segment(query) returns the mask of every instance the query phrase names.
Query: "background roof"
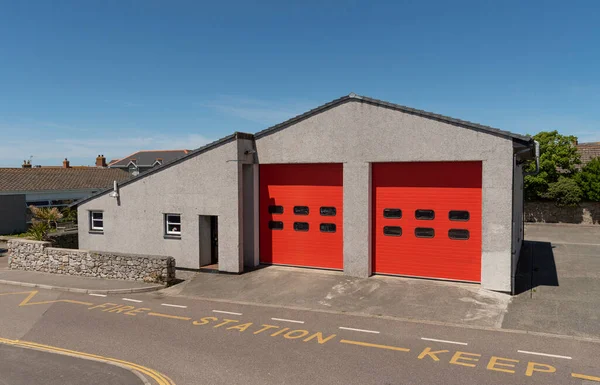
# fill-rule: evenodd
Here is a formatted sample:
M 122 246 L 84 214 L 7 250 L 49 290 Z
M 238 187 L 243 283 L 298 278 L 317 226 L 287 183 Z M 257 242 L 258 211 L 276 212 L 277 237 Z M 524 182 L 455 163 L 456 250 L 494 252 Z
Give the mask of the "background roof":
M 139 166 L 151 166 L 155 163 L 157 159 L 162 159 L 162 163 L 170 162 L 187 154 L 190 150 L 145 150 L 136 152 L 126 157 L 113 162 L 108 165 L 110 167 L 127 167 L 127 166 L 131 160 L 136 159 L 135 163 Z
M 101 188 L 103 189 L 112 186 L 114 180 L 121 182 L 129 177 L 128 172 L 120 169 L 86 167 L 70 168 L 43 168 L 0 168 L 0 192 L 17 191 L 67 190 Z
M 600 157 L 600 142 L 592 142 L 590 143 L 580 143 L 577 145 L 577 149 L 580 154 L 581 158 L 582 165 L 584 165 L 594 158 Z

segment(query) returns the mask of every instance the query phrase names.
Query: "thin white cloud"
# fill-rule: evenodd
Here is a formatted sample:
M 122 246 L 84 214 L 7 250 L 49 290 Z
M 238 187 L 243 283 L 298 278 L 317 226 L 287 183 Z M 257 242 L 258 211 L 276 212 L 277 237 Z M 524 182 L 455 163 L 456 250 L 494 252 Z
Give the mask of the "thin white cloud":
M 107 160 L 121 158 L 139 150 L 172 149 L 194 149 L 213 141 L 201 135 L 194 134 L 174 135 L 170 136 L 162 135 L 136 136 L 105 138 L 47 138 L 8 139 L 0 142 L 0 166 L 9 167 L 18 167 L 25 158 L 33 157 L 32 163 L 46 165 L 59 165 L 65 157 L 70 159 L 73 165 L 90 165 L 94 163 L 97 155 L 102 154 L 106 156 Z

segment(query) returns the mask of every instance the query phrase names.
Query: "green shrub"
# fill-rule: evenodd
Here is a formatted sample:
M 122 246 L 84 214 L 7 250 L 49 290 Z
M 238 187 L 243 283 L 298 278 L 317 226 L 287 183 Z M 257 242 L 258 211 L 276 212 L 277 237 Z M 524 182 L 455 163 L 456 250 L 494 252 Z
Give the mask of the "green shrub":
M 548 186 L 547 192 L 542 195 L 543 198 L 549 199 L 555 201 L 558 206 L 575 206 L 582 200 L 583 193 L 578 184 L 573 178 L 559 177 L 558 181 L 550 183 Z
M 34 219 L 31 226 L 27 232 L 27 237 L 34 239 L 34 240 L 43 241 L 48 239 L 48 234 L 50 227 L 46 222 L 37 220 Z
M 600 201 L 600 158 L 594 158 L 583 167 L 581 171 L 576 177 L 578 184 L 582 191 L 584 199 L 591 201 Z
M 540 169 L 538 175 L 525 176 L 525 196 L 527 200 L 536 200 L 540 198 L 544 198 L 549 191 L 550 184 L 555 183 L 562 177 L 570 177 L 577 173 L 577 165 L 580 164 L 580 157 L 574 144 L 577 139 L 575 136 L 568 136 L 562 135 L 555 131 L 548 132 L 542 131 L 532 137 L 540 143 Z M 535 169 L 535 162 L 531 162 L 526 169 L 529 173 Z

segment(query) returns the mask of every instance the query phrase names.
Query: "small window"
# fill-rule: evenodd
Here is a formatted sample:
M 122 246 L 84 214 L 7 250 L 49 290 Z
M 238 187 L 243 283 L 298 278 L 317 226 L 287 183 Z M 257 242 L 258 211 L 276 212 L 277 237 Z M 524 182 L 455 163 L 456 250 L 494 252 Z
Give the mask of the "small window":
M 454 210 L 449 212 L 449 219 L 452 221 L 469 221 L 470 217 L 470 215 L 469 211 L 464 211 Z
M 402 228 L 398 226 L 384 226 L 383 230 L 383 234 L 389 236 L 401 236 L 402 234 Z
M 390 208 L 386 208 L 383 210 L 383 214 L 384 218 L 395 219 L 401 219 L 402 217 L 402 210 L 400 209 Z
M 90 211 L 90 228 L 91 230 L 102 231 L 103 229 L 103 212 L 99 211 Z
M 321 232 L 334 233 L 336 232 L 336 224 L 330 223 L 321 223 L 320 226 L 320 230 Z
M 270 214 L 282 214 L 284 213 L 284 209 L 283 206 L 271 205 L 270 205 L 268 209 Z
M 336 216 L 336 208 L 334 207 L 320 207 L 320 215 L 323 216 Z
M 295 215 L 308 215 L 309 213 L 309 207 L 307 206 L 294 206 L 293 210 Z
M 294 230 L 297 231 L 308 231 L 309 229 L 309 224 L 306 222 L 294 222 Z
M 417 209 L 415 212 L 415 218 L 418 220 L 432 220 L 435 218 L 435 214 L 433 210 L 425 209 Z
M 168 235 L 175 235 L 180 236 L 181 234 L 181 215 L 179 214 L 165 214 L 165 233 Z
M 448 236 L 450 239 L 457 240 L 467 240 L 471 237 L 470 236 L 469 230 L 463 229 L 450 229 L 448 232 Z
M 284 226 L 282 221 L 269 221 L 269 229 L 274 230 L 283 230 Z
M 435 234 L 435 232 L 433 228 L 415 228 L 415 236 L 418 238 L 434 238 Z

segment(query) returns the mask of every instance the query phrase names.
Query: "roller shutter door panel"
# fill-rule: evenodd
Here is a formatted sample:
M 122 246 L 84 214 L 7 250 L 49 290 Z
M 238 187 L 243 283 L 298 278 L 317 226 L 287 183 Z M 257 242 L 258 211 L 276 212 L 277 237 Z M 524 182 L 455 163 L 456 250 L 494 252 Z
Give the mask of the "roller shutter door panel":
M 338 269 L 343 269 L 343 169 L 341 164 L 270 164 L 260 166 L 260 263 Z M 322 216 L 321 207 L 324 211 Z
M 480 162 L 410 162 L 405 163 L 373 163 L 373 272 L 378 273 L 479 282 L 481 278 L 481 207 L 482 203 L 481 184 L 482 167 Z M 402 217 L 397 219 L 398 213 L 385 209 L 398 209 L 402 211 Z M 435 217 L 429 219 L 432 211 Z M 417 237 L 416 232 L 424 237 Z M 424 219 L 416 219 L 419 215 Z M 432 230 L 435 234 L 430 238 Z

